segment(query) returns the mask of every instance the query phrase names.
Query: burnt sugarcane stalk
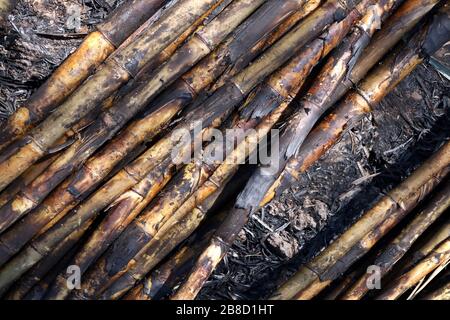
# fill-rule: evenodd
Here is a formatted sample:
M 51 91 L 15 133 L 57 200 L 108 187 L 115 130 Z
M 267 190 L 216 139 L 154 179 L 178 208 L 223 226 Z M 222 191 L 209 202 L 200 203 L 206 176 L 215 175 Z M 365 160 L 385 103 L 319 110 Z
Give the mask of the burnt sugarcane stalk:
M 427 237 L 421 241 L 418 248 L 411 252 L 403 259 L 407 262 L 400 266 L 399 266 L 398 270 L 394 270 L 394 276 L 398 276 L 403 274 L 412 269 L 419 261 L 423 259 L 435 248 L 442 242 L 446 239 L 450 237 L 450 220 L 444 222 L 436 228 L 432 229 L 432 233 Z
M 0 164 L 0 169 L 3 173 L 0 179 L 0 190 L 4 189 L 7 185 L 46 153 L 49 148 L 73 125 L 97 107 L 101 102 L 138 73 L 143 66 L 156 57 L 159 53 L 179 36 L 193 23 L 206 12 L 209 8 L 220 0 L 188 0 L 178 2 L 164 13 L 162 17 L 148 28 L 134 41 L 124 48 L 113 53 L 94 74 L 61 105 L 37 127 L 30 131 L 28 135 L 16 141 L 17 150 L 8 155 Z
M 248 105 L 244 106 L 241 118 L 235 126 L 242 129 L 248 129 L 257 124 L 259 118 L 280 105 L 285 106 L 286 101 L 292 98 L 298 91 L 302 82 L 315 64 L 335 46 L 339 43 L 350 28 L 357 16 L 356 12 L 335 26 L 331 27 L 329 32 L 324 35 L 322 39 L 314 41 L 314 45 L 309 45 L 305 52 L 292 59 L 290 63 L 271 77 Z M 161 197 L 159 201 L 155 202 L 152 208 L 144 214 L 132 225 L 127 230 L 115 244 L 110 254 L 103 258 L 103 268 L 114 265 L 117 272 L 131 259 L 135 256 L 142 247 L 151 240 L 163 224 L 196 189 L 204 183 L 217 166 L 209 167 L 205 161 L 199 169 L 194 166 L 186 168 L 181 181 L 174 181 L 176 187 L 169 193 Z M 107 270 L 95 273 L 95 278 L 106 278 Z M 143 185 L 151 185 L 151 181 L 146 181 Z M 110 269 L 109 274 L 114 273 Z M 137 193 L 132 197 L 136 198 Z
M 249 52 L 255 52 L 255 50 L 250 50 L 258 39 L 265 38 L 264 33 L 273 29 L 251 16 L 249 20 L 212 53 L 184 75 L 153 103 L 142 117 L 131 124 L 116 138 L 100 152 L 89 160 L 73 177 L 58 187 L 44 202 L 38 209 L 32 212 L 0 238 L 0 265 L 4 263 L 38 232 L 43 227 L 58 215 L 64 216 L 64 212 L 78 204 L 94 186 L 101 182 L 121 160 L 126 155 L 139 145 L 149 141 L 154 137 L 168 124 L 170 120 L 188 104 L 204 89 L 216 79 L 226 69 L 234 64 L 238 58 L 245 58 Z M 63 168 L 71 168 L 73 163 L 73 159 L 66 157 L 70 164 L 66 164 L 65 167 L 55 167 L 58 175 L 52 174 L 48 176 L 55 185 L 59 176 L 68 174 Z M 35 186 L 33 195 L 36 203 L 47 194 L 52 185 L 47 182 L 40 188 L 41 196 Z M 26 214 L 20 210 L 30 210 L 27 206 L 21 205 L 10 214 L 14 216 Z M 274 21 L 268 20 L 267 24 L 273 28 Z M 271 41 L 275 41 L 279 35 L 271 36 Z M 1 211 L 12 211 L 8 208 L 2 208 Z M 71 151 L 79 156 L 80 152 Z M 240 39 L 246 39 L 249 41 L 237 41 Z
M 404 293 L 411 288 L 441 265 L 447 264 L 450 260 L 450 239 L 447 239 L 436 248 L 425 258 L 421 261 L 412 269 L 394 281 L 390 283 L 388 288 L 383 293 L 376 297 L 377 300 L 396 300 Z
M 95 295 L 102 299 L 118 299 L 136 285 L 151 270 L 177 246 L 191 235 L 199 226 L 201 222 L 205 219 L 206 215 L 222 192 L 224 185 L 209 196 L 204 203 L 185 215 L 175 215 L 161 230 L 161 235 L 157 235 L 142 251 L 137 257 L 130 262 L 130 267 L 117 278 L 113 280 L 107 288 Z M 70 299 L 85 299 L 86 295 L 78 294 L 80 295 L 72 295 Z
M 97 26 L 97 30 L 88 35 L 80 46 L 27 101 L 24 106 L 20 107 L 8 120 L 7 124 L 0 130 L 0 151 L 12 141 L 24 134 L 30 126 L 42 120 L 78 87 L 93 71 L 141 25 L 147 20 L 164 4 L 165 0 L 152 0 L 146 1 L 132 0 L 116 9 L 105 22 Z M 12 1 L 3 0 L 5 4 Z
M 301 143 L 303 136 L 309 131 L 308 123 L 302 123 L 302 119 L 315 116 L 313 110 L 326 104 L 329 95 L 333 93 L 333 84 L 337 84 L 352 68 L 343 66 L 351 65 L 352 59 L 356 59 L 361 50 L 365 47 L 368 38 L 379 26 L 372 21 L 379 21 L 385 10 L 389 11 L 393 2 L 370 6 L 358 25 L 356 31 L 351 34 L 336 51 L 325 66 L 303 103 L 305 109 L 292 115 L 286 127 L 288 128 L 281 137 L 280 152 L 284 158 L 284 152 L 288 153 L 291 142 Z M 267 168 L 258 168 L 240 195 L 229 217 L 220 229 L 210 245 L 205 251 L 186 283 L 174 297 L 176 299 L 193 299 L 226 252 L 228 247 L 232 244 L 236 235 L 245 224 L 251 213 L 257 210 L 266 192 L 284 164 L 282 160 L 277 160 Z M 348 17 L 349 25 L 337 25 L 337 30 L 346 30 L 337 36 L 341 39 L 347 34 L 347 28 L 360 17 L 360 10 L 354 10 Z M 306 131 L 293 139 L 291 131 L 294 127 Z M 368 3 L 361 2 L 360 4 L 363 9 Z M 217 255 L 218 251 L 222 254 Z
M 196 109 L 179 124 L 175 129 L 190 129 L 192 125 L 201 120 L 204 127 L 217 126 L 221 123 L 255 86 L 290 58 L 294 54 L 294 50 L 299 48 L 315 37 L 324 29 L 337 20 L 342 20 L 349 11 L 352 4 L 346 4 L 342 1 L 329 1 L 319 8 L 306 18 L 290 32 L 268 50 L 255 62 L 236 76 L 226 85 L 221 88 L 199 108 Z M 0 288 L 7 287 L 19 276 L 51 251 L 53 246 L 76 229 L 81 224 L 97 214 L 99 210 L 111 203 L 118 196 L 143 179 L 148 172 L 158 164 L 157 159 L 170 158 L 170 152 L 177 142 L 171 141 L 170 136 L 163 139 L 110 180 L 105 186 L 98 191 L 71 216 L 52 228 L 47 234 L 37 239 L 0 271 Z
M 0 209 L 0 232 L 6 228 L 34 207 L 75 168 L 79 167 L 90 156 L 104 143 L 116 134 L 126 122 L 147 105 L 160 89 L 169 84 L 185 71 L 211 51 L 218 44 L 265 0 L 239 0 L 234 2 L 228 7 L 216 18 L 205 27 L 194 34 L 192 38 L 173 55 L 166 64 L 149 77 L 147 81 L 142 83 L 107 110 L 86 131 L 79 140 L 74 143 L 52 166 L 49 170 L 32 184 L 17 197 L 7 205 Z
M 375 260 L 372 264 L 380 267 L 380 276 L 382 277 L 390 271 L 393 267 L 404 255 L 411 247 L 420 235 L 427 230 L 430 225 L 439 218 L 450 205 L 450 183 L 447 184 L 436 196 L 431 199 L 429 204 L 419 214 L 383 251 Z M 341 298 L 345 300 L 357 300 L 362 298 L 369 290 L 366 285 L 368 276 L 364 275 L 357 280 Z
M 26 273 L 11 289 L 6 296 L 6 299 L 13 300 L 22 300 L 32 288 L 42 281 L 55 265 L 59 261 L 64 258 L 68 251 L 77 246 L 77 244 L 83 233 L 87 230 L 88 226 L 86 224 L 85 227 L 80 229 L 78 232 L 74 233 L 59 244 L 55 249 L 51 255 L 47 256 Z
M 207 243 L 216 229 L 223 220 L 225 216 L 225 212 L 221 212 L 213 216 L 205 222 L 204 226 L 197 232 L 188 239 L 187 243 L 175 252 L 164 264 L 150 272 L 143 281 L 133 288 L 123 299 L 128 300 L 155 300 L 163 298 L 169 295 L 180 281 L 191 269 L 196 258 Z

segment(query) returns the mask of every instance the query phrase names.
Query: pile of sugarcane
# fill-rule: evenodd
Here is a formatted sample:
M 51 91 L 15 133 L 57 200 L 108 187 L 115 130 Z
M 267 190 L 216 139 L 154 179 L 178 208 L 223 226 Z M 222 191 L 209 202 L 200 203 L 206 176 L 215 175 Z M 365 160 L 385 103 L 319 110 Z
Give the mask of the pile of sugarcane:
M 27 101 L 0 128 L 0 296 L 9 299 L 193 299 L 225 255 L 250 216 L 284 191 L 313 165 L 354 124 L 370 113 L 385 96 L 416 67 L 450 40 L 450 8 L 447 0 L 176 0 L 129 0 L 85 38 L 80 46 Z M 448 142 L 425 164 L 399 186 L 386 195 L 366 214 L 275 293 L 274 298 L 312 298 L 335 280 L 343 281 L 337 296 L 360 299 L 367 292 L 365 275 L 345 272 L 416 206 L 421 199 L 442 181 L 450 168 L 450 146 Z M 378 298 L 395 298 L 437 270 L 443 269 L 450 259 L 448 225 L 424 245 L 421 258 L 388 282 L 390 286 Z M 448 184 L 371 264 L 381 264 L 382 275 L 387 274 L 418 238 L 449 206 Z M 274 129 L 279 129 L 278 156 L 259 166 L 247 181 L 235 173 L 266 144 Z M 225 145 L 216 135 L 229 129 L 241 129 L 232 144 Z M 448 297 L 448 284 L 444 286 L 430 298 Z M 226 156 L 219 162 L 209 150 L 223 150 Z M 73 282 L 75 268 L 80 281 Z M 187 134 L 187 141 L 179 136 L 180 131 Z

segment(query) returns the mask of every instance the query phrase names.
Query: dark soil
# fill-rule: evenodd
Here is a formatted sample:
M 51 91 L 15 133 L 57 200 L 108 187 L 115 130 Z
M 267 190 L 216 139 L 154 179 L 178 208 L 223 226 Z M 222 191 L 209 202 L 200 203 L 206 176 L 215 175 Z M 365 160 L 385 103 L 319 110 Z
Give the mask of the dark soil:
M 340 142 L 303 176 L 301 181 L 285 192 L 280 199 L 274 201 L 253 216 L 226 257 L 200 294 L 202 299 L 244 299 L 265 297 L 282 281 L 295 271 L 299 264 L 315 255 L 365 211 L 381 194 L 403 179 L 444 142 L 450 138 L 450 82 L 437 72 L 432 65 L 426 63 L 419 67 L 390 94 L 384 100 L 372 115 L 365 118 L 345 134 Z M 77 46 L 83 37 L 117 5 L 124 0 L 22 0 L 10 16 L 6 28 L 0 30 L 0 117 L 5 118 L 26 99 Z M 81 13 L 81 22 L 78 28 L 72 28 L 69 18 L 74 11 Z

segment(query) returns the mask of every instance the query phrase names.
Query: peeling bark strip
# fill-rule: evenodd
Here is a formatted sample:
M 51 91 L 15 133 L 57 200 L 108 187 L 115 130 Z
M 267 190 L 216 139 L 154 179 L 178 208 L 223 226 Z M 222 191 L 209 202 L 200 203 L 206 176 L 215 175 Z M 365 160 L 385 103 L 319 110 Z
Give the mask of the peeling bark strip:
M 48 194 L 54 188 L 76 168 L 77 168 L 99 148 L 116 134 L 129 120 L 146 106 L 159 91 L 174 80 L 185 71 L 206 55 L 216 46 L 264 1 L 239 0 L 227 7 L 220 15 L 199 31 L 166 62 L 163 66 L 148 77 L 147 81 L 140 84 L 111 107 L 102 113 L 99 117 L 65 153 L 51 166 L 47 172 L 35 181 L 18 197 L 6 206 L 0 209 L 0 233 L 14 222 L 39 204 Z M 168 119 L 160 118 L 161 123 L 167 124 L 175 112 L 164 112 Z M 152 123 L 146 131 L 155 132 L 159 130 L 158 126 Z M 127 131 L 136 138 L 138 137 L 134 130 Z M 145 135 L 141 135 L 137 142 L 142 143 Z M 129 152 L 136 144 L 126 146 Z M 111 150 L 117 154 L 120 150 Z
M 441 265 L 443 265 L 450 261 L 450 238 L 442 243 L 429 254 L 426 258 L 421 261 L 411 270 L 392 282 L 390 284 L 386 290 L 375 299 L 379 300 L 396 300 L 404 293 L 411 288 Z
M 417 215 L 412 222 L 407 225 L 395 239 L 384 248 L 382 253 L 370 264 L 380 266 L 381 277 L 387 274 L 393 267 L 405 254 L 415 242 L 428 228 L 432 224 L 441 216 L 450 205 L 450 183 L 447 182 L 446 186 L 438 194 L 428 201 L 428 205 Z M 366 284 L 368 275 L 364 275 L 355 282 L 341 298 L 347 300 L 360 300 L 369 290 Z M 364 241 L 363 244 L 366 250 L 372 246 L 368 241 Z M 379 234 L 386 234 L 388 228 L 379 228 Z M 370 236 L 365 237 L 369 239 Z M 393 219 L 391 215 L 390 219 Z
M 0 163 L 0 171 L 4 172 L 0 178 L 0 190 L 4 189 L 7 185 L 46 153 L 49 148 L 72 126 L 91 111 L 96 109 L 97 105 L 109 96 L 131 78 L 135 76 L 142 67 L 157 56 L 160 52 L 179 36 L 193 23 L 206 12 L 209 8 L 220 0 L 188 0 L 179 2 L 169 9 L 164 15 L 141 34 L 137 39 L 127 46 L 113 53 L 103 65 L 56 110 L 26 136 L 17 142 L 19 149 Z
M 331 97 L 338 83 L 350 72 L 354 62 L 367 44 L 370 37 L 380 26 L 381 17 L 392 8 L 394 1 L 385 1 L 372 6 L 370 1 L 362 1 L 343 21 L 329 28 L 327 32 L 309 46 L 321 49 L 314 55 L 306 55 L 313 65 L 333 48 L 342 41 L 352 25 L 359 19 L 361 19 L 352 34 L 347 37 L 330 58 L 305 98 L 301 101 L 303 105 L 300 112 L 296 112 L 288 122 L 281 138 L 280 150 L 282 159 L 270 166 L 269 171 L 263 167 L 258 168 L 239 196 L 233 209 L 223 225 L 218 231 L 210 246 L 206 249 L 188 280 L 174 297 L 176 299 L 193 299 L 226 252 L 227 247 L 231 245 L 238 233 L 246 223 L 251 213 L 258 208 L 266 192 L 284 166 L 285 160 L 292 156 L 291 144 L 300 145 L 314 123 L 325 110 L 321 110 Z M 213 253 L 222 252 L 214 257 L 209 257 L 207 253 Z M 289 89 L 289 85 L 283 83 L 282 88 Z M 204 270 L 206 265 L 210 270 Z
M 293 53 L 309 41 L 317 36 L 324 29 L 337 20 L 342 20 L 353 4 L 349 3 L 345 6 L 343 1 L 329 1 L 310 15 L 266 52 L 254 63 L 235 77 L 231 82 L 220 89 L 199 108 L 189 115 L 176 128 L 190 128 L 195 121 L 202 119 L 205 126 L 218 126 L 232 111 L 253 88 L 267 76 L 288 60 Z M 100 209 L 108 205 L 118 196 L 140 181 L 156 164 L 154 159 L 162 158 L 156 156 L 170 153 L 173 142 L 168 138 L 162 140 L 110 180 L 102 189 L 98 191 L 72 215 L 64 219 L 45 234 L 33 241 L 23 253 L 25 255 L 27 251 L 34 252 L 26 257 L 27 263 L 20 262 L 20 266 L 13 266 L 22 259 L 21 254 L 12 260 L 5 268 L 6 272 L 0 272 L 0 285 L 2 282 L 2 274 L 8 274 L 8 280 L 4 282 L 6 287 L 25 271 L 50 252 L 53 246 L 76 229 L 79 225 L 91 217 L 96 215 Z M 141 61 L 136 64 L 130 63 L 125 64 L 129 71 L 143 63 Z M 123 58 L 127 56 L 128 46 L 121 56 L 114 53 L 114 57 Z M 141 49 L 145 52 L 148 48 L 152 53 L 156 49 L 152 46 L 151 51 L 146 43 Z M 21 152 L 16 155 L 22 160 L 21 165 L 29 161 L 24 157 L 19 157 Z M 33 149 L 34 143 L 30 143 L 24 150 Z M 165 21 L 171 22 L 172 15 L 166 15 Z M 142 41 L 138 40 L 136 46 L 139 50 Z M 93 97 L 86 92 L 82 95 Z M 47 119 L 53 120 L 54 114 Z M 10 268 L 15 269 L 10 273 Z M 165 177 L 161 177 L 163 183 Z M 189 1 L 182 4 L 191 3 Z
M 146 1 L 132 0 L 118 8 L 109 16 L 107 20 L 98 26 L 96 31 L 88 35 L 80 46 L 27 101 L 24 106 L 20 108 L 8 119 L 7 124 L 0 130 L 0 150 L 25 133 L 33 125 L 42 120 L 61 103 L 117 48 L 140 26 L 148 19 L 164 4 L 165 0 L 150 0 Z

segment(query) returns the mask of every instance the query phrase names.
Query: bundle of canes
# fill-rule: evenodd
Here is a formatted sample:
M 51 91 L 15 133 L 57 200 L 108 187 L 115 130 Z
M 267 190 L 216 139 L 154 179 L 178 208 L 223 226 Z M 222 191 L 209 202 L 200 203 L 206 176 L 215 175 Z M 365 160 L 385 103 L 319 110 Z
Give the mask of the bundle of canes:
M 163 223 L 192 192 L 208 178 L 208 172 L 215 171 L 205 166 L 198 168 L 187 168 L 183 179 L 175 183 L 176 187 L 168 194 L 164 196 L 145 214 L 124 233 L 114 246 L 111 253 L 101 263 L 103 270 L 92 274 L 90 278 L 95 279 L 97 287 L 99 280 L 107 278 L 106 274 L 111 274 L 117 272 L 123 267 L 120 263 L 125 264 L 152 238 L 157 231 L 154 227 L 161 227 Z M 329 33 L 323 36 L 324 40 L 318 40 L 302 53 L 295 58 L 285 67 L 270 78 L 265 86 L 259 90 L 249 105 L 244 107 L 240 122 L 236 127 L 243 128 L 254 126 L 257 120 L 294 93 L 299 89 L 299 81 L 306 76 L 317 61 L 341 40 L 357 17 L 357 12 L 353 11 L 343 22 L 331 27 Z M 143 185 L 149 185 L 150 180 Z M 115 270 L 105 271 L 109 268 Z
M 383 14 L 391 9 L 394 3 L 390 1 L 369 7 L 354 31 L 347 37 L 330 58 L 302 102 L 304 106 L 292 116 L 286 124 L 286 128 L 281 137 L 279 150 L 282 157 L 267 167 L 261 167 L 255 172 L 239 197 L 230 215 L 222 226 L 208 248 L 199 260 L 188 280 L 174 297 L 176 299 L 189 299 L 195 297 L 204 282 L 222 258 L 251 213 L 257 210 L 266 192 L 284 166 L 285 160 L 285 154 L 289 153 L 292 144 L 300 144 L 309 130 L 307 121 L 303 123 L 303 119 L 310 119 L 314 124 L 314 118 L 319 114 L 312 112 L 327 104 L 337 85 L 350 71 L 354 62 L 367 44 L 368 38 L 379 27 L 378 22 Z M 301 128 L 296 136 L 295 128 Z
M 182 280 L 193 266 L 195 259 L 206 245 L 214 232 L 223 220 L 225 216 L 225 211 L 218 213 L 205 221 L 204 225 L 189 238 L 184 245 L 180 248 L 161 265 L 150 272 L 143 281 L 138 284 L 123 297 L 124 300 L 157 300 L 168 296 L 172 291 Z
M 177 125 L 176 129 L 190 129 L 192 124 L 202 118 L 205 128 L 213 125 L 218 126 L 224 118 L 228 116 L 235 107 L 253 88 L 294 54 L 293 48 L 300 47 L 315 37 L 325 28 L 335 21 L 344 18 L 349 9 L 342 1 L 329 1 L 312 13 L 267 51 L 251 65 L 242 71 L 206 101 L 201 107 L 194 110 Z M 119 196 L 141 180 L 159 163 L 158 158 L 171 164 L 170 153 L 175 143 L 169 136 L 164 138 L 122 170 L 85 202 L 71 215 L 61 220 L 45 234 L 35 239 L 22 253 L 18 255 L 0 271 L 0 287 L 4 288 L 8 286 L 24 272 L 50 252 L 53 246 L 80 226 Z M 171 172 L 170 165 L 167 170 L 154 172 L 157 175 L 161 174 L 162 182 L 166 172 Z
M 96 72 L 75 91 L 55 110 L 42 122 L 25 136 L 11 144 L 7 151 L 1 155 L 0 169 L 3 173 L 0 179 L 0 190 L 4 189 L 9 183 L 22 173 L 31 165 L 44 156 L 47 151 L 67 130 L 87 114 L 96 110 L 101 102 L 138 73 L 143 66 L 156 57 L 159 53 L 179 36 L 212 6 L 220 0 L 188 0 L 178 2 L 165 12 L 158 21 L 152 24 L 133 41 L 126 46 L 116 51 L 101 65 Z
M 98 117 L 81 136 L 78 140 L 74 143 L 51 165 L 49 169 L 6 205 L 0 209 L 0 231 L 5 229 L 18 219 L 36 206 L 56 186 L 76 168 L 78 167 L 99 148 L 119 131 L 127 121 L 147 105 L 156 94 L 166 85 L 175 79 L 204 56 L 221 41 L 230 32 L 260 5 L 263 1 L 238 0 L 230 5 L 206 26 L 200 30 L 184 45 L 159 69 L 152 73 L 147 81 L 140 84 L 133 90 L 126 94 Z M 154 123 L 151 129 L 157 132 L 158 125 Z M 170 119 L 161 119 L 166 122 Z M 169 111 L 165 115 L 170 116 Z
M 20 249 L 35 233 L 64 209 L 75 206 L 95 184 L 101 182 L 117 163 L 138 145 L 148 142 L 162 130 L 176 114 L 228 67 L 232 65 L 237 59 L 246 57 L 252 45 L 274 28 L 279 18 L 265 20 L 267 11 L 263 5 L 246 23 L 244 27 L 239 29 L 211 54 L 190 71 L 184 75 L 150 106 L 142 118 L 132 123 L 115 139 L 95 156 L 90 159 L 72 178 L 65 182 L 45 200 L 42 205 L 16 227 L 11 230 L 0 239 L 5 249 L 0 249 L 0 262 L 4 263 L 9 257 Z M 110 130 L 102 130 L 103 135 L 98 133 L 98 127 L 93 129 L 82 135 L 81 142 L 75 144 L 61 156 L 61 161 L 56 162 L 46 173 L 37 179 L 0 210 L 0 215 L 3 221 L 3 225 L 7 225 L 24 215 L 33 208 L 66 176 L 90 154 L 96 149 L 100 143 L 110 136 Z M 285 25 L 277 31 L 285 31 L 290 25 Z M 102 120 L 97 126 L 102 128 Z M 250 55 L 257 53 L 253 49 Z M 302 12 L 306 15 L 310 12 Z M 280 36 L 282 32 L 275 35 Z
M 96 30 L 88 35 L 80 46 L 27 101 L 24 106 L 20 107 L 8 120 L 6 124 L 0 129 L 0 151 L 14 140 L 22 135 L 33 125 L 44 119 L 47 115 L 65 100 L 94 70 L 140 26 L 147 20 L 151 19 L 154 14 L 167 0 L 151 0 L 147 1 L 133 0 L 119 7 L 101 24 L 97 26 Z M 4 1 L 0 4 L 0 8 L 9 6 L 16 1 Z
M 450 183 L 447 183 L 440 192 L 430 200 L 429 204 L 407 225 L 395 239 L 384 248 L 382 253 L 370 264 L 378 266 L 380 271 L 379 275 L 382 277 L 389 272 L 411 247 L 421 234 L 426 231 L 428 227 L 440 217 L 450 205 Z M 353 284 L 342 297 L 342 299 L 349 300 L 354 300 L 361 299 L 369 290 L 367 284 L 368 276 L 364 275 Z

